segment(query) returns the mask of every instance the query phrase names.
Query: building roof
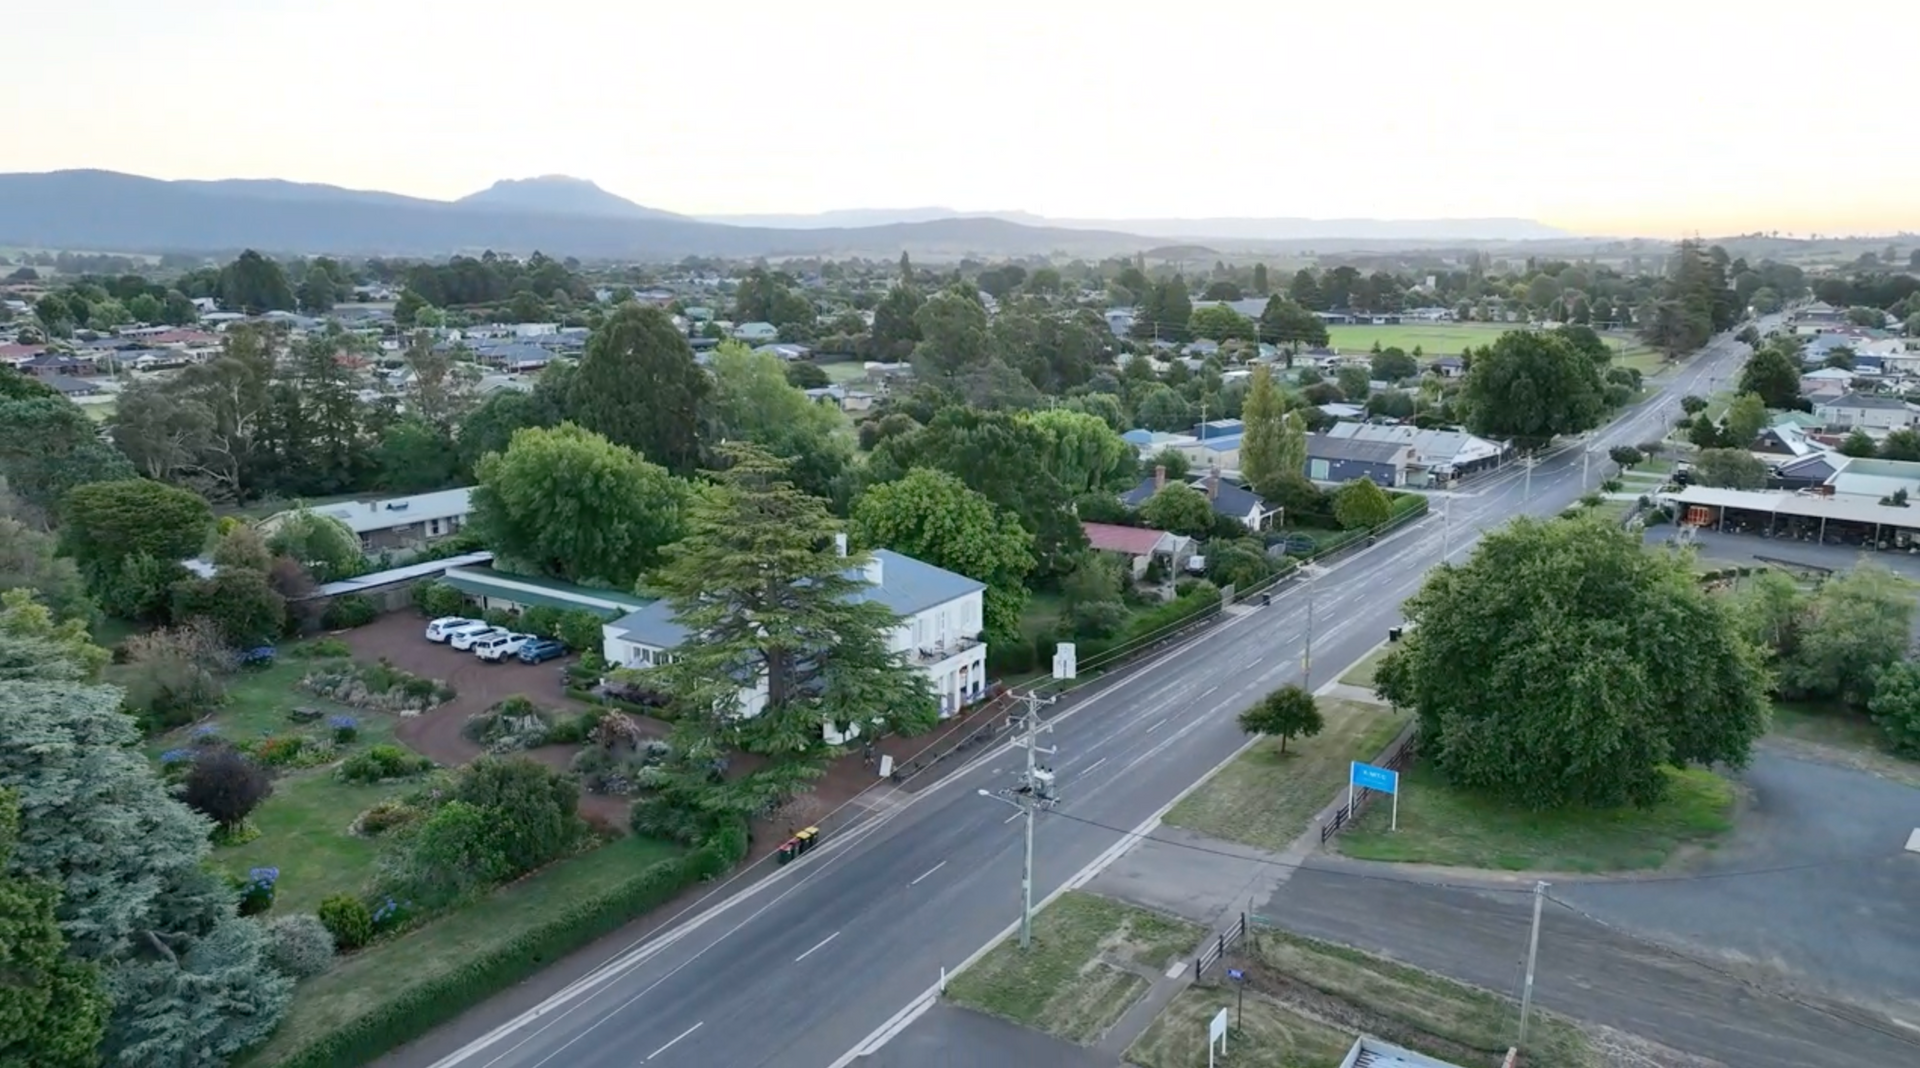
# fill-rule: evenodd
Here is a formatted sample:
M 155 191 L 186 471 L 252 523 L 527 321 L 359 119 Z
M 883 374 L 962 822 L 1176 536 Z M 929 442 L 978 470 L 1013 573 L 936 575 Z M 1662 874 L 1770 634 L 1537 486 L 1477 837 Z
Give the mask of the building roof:
M 1920 527 L 1920 508 L 1883 505 L 1871 498 L 1848 495 L 1827 495 L 1781 491 L 1745 491 L 1693 486 L 1665 498 L 1680 504 L 1760 512 L 1781 516 L 1822 519 L 1914 529 Z
M 1460 1068 L 1453 1062 L 1440 1060 L 1363 1034 L 1356 1039 L 1338 1068 Z
M 586 610 L 610 618 L 637 611 L 655 603 L 653 599 L 618 590 L 586 587 L 550 579 L 499 572 L 490 568 L 457 567 L 447 570 L 443 580 L 468 596 L 496 598 L 525 606 L 539 606 L 567 610 Z
M 455 568 L 468 567 L 490 563 L 494 554 L 485 550 L 442 559 L 407 565 L 322 585 L 308 597 L 330 597 L 363 592 L 444 572 Z
M 1836 408 L 1870 410 L 1905 410 L 1908 406 L 1903 398 L 1851 392 L 1835 398 L 1820 402 L 1816 407 L 1832 409 Z
M 89 395 L 101 392 L 101 387 L 96 383 L 59 374 L 39 375 L 39 380 L 48 386 L 65 395 Z
M 471 511 L 471 488 L 459 488 L 439 492 L 390 499 L 346 502 L 311 508 L 314 513 L 339 519 L 358 535 L 439 519 L 462 517 Z
M 866 585 L 857 596 L 862 600 L 883 604 L 899 617 L 909 617 L 986 588 L 983 583 L 890 550 L 878 549 L 869 554 L 880 567 L 880 583 Z M 689 634 L 677 621 L 673 607 L 665 600 L 650 602 L 609 623 L 608 628 L 618 636 L 639 645 L 665 650 L 676 648 L 686 640 Z
M 1239 449 L 1243 442 L 1243 435 L 1235 434 L 1233 435 L 1210 437 L 1200 442 L 1199 448 L 1209 452 L 1231 452 Z
M 1168 533 L 1157 529 L 1131 527 L 1114 524 L 1083 522 L 1081 526 L 1087 537 L 1091 548 L 1100 551 L 1117 552 L 1132 556 L 1148 556 L 1156 550 Z
M 1326 437 L 1399 444 L 1411 446 L 1419 462 L 1431 464 L 1462 464 L 1500 454 L 1504 448 L 1499 444 L 1456 429 L 1441 428 L 1421 429 L 1408 425 L 1388 425 L 1341 421 L 1324 431 Z
M 1400 462 L 1411 447 L 1409 443 L 1401 441 L 1370 441 L 1334 437 L 1324 434 L 1315 434 L 1307 436 L 1307 456 L 1314 459 L 1343 460 L 1366 463 L 1392 464 Z

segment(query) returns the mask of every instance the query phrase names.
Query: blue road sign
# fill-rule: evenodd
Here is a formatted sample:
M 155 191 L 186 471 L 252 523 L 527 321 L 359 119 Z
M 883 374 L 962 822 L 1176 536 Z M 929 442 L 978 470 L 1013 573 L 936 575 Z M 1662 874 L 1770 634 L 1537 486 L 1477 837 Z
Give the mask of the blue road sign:
M 1230 981 L 1239 982 L 1244 980 L 1244 971 L 1237 969 L 1228 969 L 1227 976 Z
M 1351 766 L 1350 782 L 1357 787 L 1392 794 L 1397 792 L 1398 772 L 1360 762 L 1353 762 Z

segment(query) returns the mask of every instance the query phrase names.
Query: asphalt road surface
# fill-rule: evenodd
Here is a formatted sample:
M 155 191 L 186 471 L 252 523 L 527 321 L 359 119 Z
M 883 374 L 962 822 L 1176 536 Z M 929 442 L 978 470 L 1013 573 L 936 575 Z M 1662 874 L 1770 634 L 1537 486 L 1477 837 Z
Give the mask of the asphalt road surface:
M 543 1005 L 537 1017 L 484 1021 L 497 1030 L 452 1053 L 444 1033 L 394 1057 L 391 1062 L 454 1068 L 614 1068 L 699 1066 L 827 1068 L 841 1062 L 937 983 L 943 967 L 956 967 L 1003 933 L 1019 914 L 1022 838 L 1009 806 L 976 793 L 1010 786 L 1016 759 L 1003 752 L 982 760 L 712 912 L 648 944 Z M 1433 515 L 1327 567 L 1312 583 L 1297 582 L 1266 607 L 1240 610 L 1142 669 L 1060 706 L 1050 738 L 1066 816 L 1043 815 L 1038 833 L 1036 900 L 1118 853 L 1192 783 L 1243 745 L 1236 714 L 1274 687 L 1300 678 L 1310 599 L 1314 602 L 1313 684 L 1323 683 L 1381 642 L 1442 548 L 1457 560 L 1479 535 L 1520 513 L 1553 514 L 1582 495 L 1582 448 L 1594 450 L 1591 479 L 1597 486 L 1609 447 L 1659 437 L 1685 393 L 1707 393 L 1736 373 L 1746 347 L 1722 338 L 1621 420 L 1524 472 L 1517 467 L 1482 477 L 1435 507 Z

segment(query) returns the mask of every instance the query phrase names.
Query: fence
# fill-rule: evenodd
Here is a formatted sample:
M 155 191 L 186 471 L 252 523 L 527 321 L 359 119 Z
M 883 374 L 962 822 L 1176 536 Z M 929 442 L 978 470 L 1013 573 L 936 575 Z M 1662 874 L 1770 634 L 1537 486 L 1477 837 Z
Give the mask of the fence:
M 1351 805 L 1342 805 L 1320 826 L 1320 840 L 1323 845 L 1343 829 L 1366 805 L 1376 791 L 1360 788 L 1352 791 L 1353 799 Z M 1414 755 L 1414 734 L 1418 724 L 1409 724 L 1405 731 L 1392 743 L 1374 763 L 1378 766 L 1398 772 L 1403 771 Z
M 1194 978 L 1196 982 L 1203 978 L 1206 972 L 1225 955 L 1227 951 L 1240 943 L 1246 936 L 1249 928 L 1247 914 L 1243 912 L 1235 923 L 1219 934 L 1199 952 L 1194 961 Z

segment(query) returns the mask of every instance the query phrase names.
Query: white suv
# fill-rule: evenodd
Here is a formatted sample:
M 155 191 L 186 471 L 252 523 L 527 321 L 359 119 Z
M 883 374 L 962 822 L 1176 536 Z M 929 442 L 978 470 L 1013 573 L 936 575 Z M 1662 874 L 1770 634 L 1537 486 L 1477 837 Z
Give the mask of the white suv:
M 482 625 L 480 621 L 462 617 L 441 617 L 430 622 L 424 632 L 428 641 L 439 642 L 446 642 L 453 632 L 463 628 Z
M 520 648 L 533 639 L 532 635 L 521 633 L 508 633 L 481 638 L 473 643 L 471 651 L 480 659 L 493 662 L 499 662 L 518 653 Z
M 507 633 L 504 629 L 483 623 L 478 623 L 452 631 L 449 638 L 450 645 L 457 650 L 470 652 L 475 642 L 497 636 L 502 636 Z

